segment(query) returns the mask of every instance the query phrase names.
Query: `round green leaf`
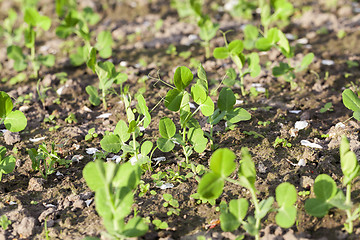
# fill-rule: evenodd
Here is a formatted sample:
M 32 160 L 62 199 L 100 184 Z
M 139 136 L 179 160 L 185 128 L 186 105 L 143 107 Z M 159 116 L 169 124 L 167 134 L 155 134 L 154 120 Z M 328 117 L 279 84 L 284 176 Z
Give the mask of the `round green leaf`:
M 221 176 L 222 177 L 226 177 L 230 175 L 235 169 L 236 168 L 236 164 L 233 160 L 237 157 L 236 156 L 231 150 L 226 148 L 222 148 L 215 151 L 211 157 L 210 162 L 210 169 L 215 173 Z
M 198 192 L 202 198 L 209 199 L 214 199 L 218 198 L 221 194 L 223 190 L 224 185 L 224 181 L 218 174 L 211 172 L 206 174 L 201 178 L 201 179 L 198 186 Z
M 159 129 L 160 135 L 164 138 L 171 138 L 175 135 L 176 131 L 176 127 L 172 120 L 171 119 L 167 117 L 164 117 L 160 119 L 159 125 Z
M 342 94 L 343 104 L 349 109 L 355 112 L 356 111 L 360 111 L 360 100 L 356 94 L 351 90 L 349 89 L 345 89 Z
M 138 237 L 143 235 L 147 233 L 149 228 L 144 219 L 138 216 L 136 216 L 129 220 L 125 227 L 123 234 L 127 237 L 130 238 Z
M 256 41 L 255 46 L 256 48 L 261 51 L 268 51 L 271 47 L 272 46 L 270 41 L 266 38 L 260 38 Z
M 209 117 L 207 116 L 211 116 L 213 114 L 214 110 L 215 107 L 213 102 L 211 98 L 209 97 L 207 97 L 206 101 L 201 104 L 200 109 L 203 115 Z
M 220 218 L 221 227 L 222 231 L 226 232 L 230 232 L 234 231 L 239 228 L 240 224 L 241 224 L 237 218 L 232 214 L 227 212 L 223 212 L 225 213 L 221 213 Z
M 0 91 L 0 118 L 4 118 L 11 112 L 13 108 L 13 104 L 11 99 L 9 95 L 6 93 L 2 91 Z
M 335 182 L 329 175 L 325 174 L 320 174 L 315 180 L 314 186 L 314 190 L 316 197 L 316 198 L 320 199 L 327 200 L 331 198 L 335 195 L 337 191 L 337 187 Z
M 297 197 L 297 192 L 295 186 L 287 182 L 284 182 L 277 186 L 276 191 L 276 200 L 281 208 L 282 206 L 286 207 L 295 204 Z
M 105 175 L 105 163 L 103 162 L 98 163 L 92 162 L 90 162 L 84 167 L 83 172 L 83 176 L 87 184 L 92 191 L 96 191 L 100 188 L 104 187 L 105 185 L 105 181 L 103 175 L 104 173 Z M 100 173 L 104 172 L 103 173 L 103 174 Z
M 229 43 L 228 47 L 228 51 L 233 55 L 239 55 L 242 51 L 244 47 L 243 42 L 240 40 L 233 40 L 233 41 Z
M 141 154 L 144 156 L 148 155 L 150 152 L 153 146 L 153 143 L 150 141 L 145 141 L 141 146 Z
M 225 47 L 217 47 L 219 48 L 215 48 L 213 52 L 213 56 L 217 59 L 225 59 L 229 57 L 229 52 L 227 48 Z
M 231 123 L 236 123 L 240 121 L 246 121 L 251 119 L 251 114 L 249 112 L 242 108 L 236 108 L 236 109 L 229 111 L 226 114 L 226 119 Z
M 178 111 L 180 108 L 184 93 L 184 92 L 177 89 L 173 89 L 169 91 L 168 92 L 166 96 L 165 101 L 164 103 L 167 108 L 172 111 Z
M 174 142 L 170 139 L 164 138 L 159 138 L 157 141 L 157 145 L 159 149 L 163 152 L 167 152 L 171 151 L 174 147 L 175 146 Z
M 4 124 L 7 129 L 12 132 L 17 132 L 21 131 L 25 128 L 27 124 L 27 120 L 25 116 L 21 111 L 17 110 L 16 111 L 10 112 L 6 117 L 4 121 Z
M 181 66 L 176 69 L 174 76 L 174 83 L 177 89 L 181 91 L 185 89 L 191 82 L 193 79 L 193 75 L 191 71 L 191 70 L 184 66 Z
M 191 87 L 191 95 L 193 99 L 195 102 L 196 103 L 200 105 L 201 103 L 206 102 L 204 101 L 208 98 L 206 90 L 201 86 L 198 84 L 196 84 Z
M 236 100 L 235 96 L 233 92 L 230 88 L 226 87 L 225 87 L 220 91 L 218 101 L 218 108 L 222 111 L 231 111 L 236 102 Z
M 114 134 L 110 134 L 105 136 L 104 137 L 100 142 L 102 149 L 108 152 L 117 153 L 121 150 L 121 142 L 119 136 Z
M 296 218 L 297 210 L 295 206 L 286 206 L 288 207 L 281 208 L 279 209 L 277 214 L 276 214 L 275 218 L 277 225 L 278 225 L 283 228 L 288 228 L 294 225 Z
M 317 217 L 321 217 L 325 216 L 328 212 L 328 211 L 332 206 L 329 204 L 323 199 L 315 198 L 310 198 L 312 199 L 307 199 L 305 202 L 305 209 L 307 213 L 313 216 Z
M 239 221 L 244 219 L 247 213 L 249 205 L 248 201 L 244 198 L 239 198 L 241 199 L 232 199 L 229 204 L 229 210 Z
M 120 138 L 120 139 L 123 144 L 127 141 L 128 141 L 130 137 L 130 133 L 128 131 L 129 129 L 125 121 L 120 119 L 116 126 L 114 130 L 114 134 L 117 134 Z

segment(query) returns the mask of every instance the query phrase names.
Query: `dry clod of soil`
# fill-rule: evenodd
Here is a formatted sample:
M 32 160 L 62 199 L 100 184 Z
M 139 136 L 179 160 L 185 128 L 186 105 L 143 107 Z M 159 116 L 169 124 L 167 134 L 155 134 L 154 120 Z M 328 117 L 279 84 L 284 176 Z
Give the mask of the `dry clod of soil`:
M 20 235 L 21 235 L 25 238 L 27 238 L 34 234 L 35 233 L 36 223 L 36 219 L 32 217 L 24 217 L 19 224 L 13 224 L 13 227 L 16 232 Z
M 4 134 L 4 139 L 6 144 L 8 145 L 12 145 L 16 143 L 21 141 L 20 134 L 18 132 L 14 132 L 6 131 Z
M 43 191 L 44 189 L 43 185 L 45 181 L 45 180 L 41 178 L 36 178 L 34 177 L 29 180 L 28 189 L 30 191 Z

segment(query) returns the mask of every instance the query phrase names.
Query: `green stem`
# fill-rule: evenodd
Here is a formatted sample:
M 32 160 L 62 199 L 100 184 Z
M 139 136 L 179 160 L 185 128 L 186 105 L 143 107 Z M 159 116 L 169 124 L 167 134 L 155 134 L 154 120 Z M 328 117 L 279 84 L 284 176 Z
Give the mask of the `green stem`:
M 206 59 L 210 58 L 210 45 L 209 41 L 205 41 L 205 52 L 206 56 L 205 54 L 206 58 Z
M 353 231 L 353 221 L 354 220 L 349 220 L 352 219 L 352 216 L 351 209 L 347 209 L 346 211 L 347 217 L 349 221 L 348 229 L 347 230 L 350 235 Z M 349 206 L 353 205 L 352 204 L 351 199 L 351 184 L 350 182 L 347 186 L 346 195 L 346 199 L 345 204 Z
M 250 192 L 252 197 L 252 201 L 254 205 L 255 211 L 255 213 L 261 213 L 260 212 L 260 208 L 258 202 L 258 198 L 257 200 L 256 194 L 254 190 L 255 189 L 249 189 Z M 257 230 L 257 235 L 256 233 L 255 239 L 258 240 L 260 239 L 260 234 L 259 236 L 260 232 L 259 234 L 261 219 L 259 218 L 254 218 L 256 219 L 256 223 L 255 226 Z M 255 216 L 258 215 L 256 214 L 255 214 Z
M 103 105 L 105 112 L 107 110 L 107 106 L 106 97 L 105 91 L 106 90 L 102 89 L 102 97 Z
M 132 132 L 133 142 L 133 147 L 135 155 L 136 160 L 138 160 L 137 152 L 136 147 L 136 142 L 135 138 L 136 140 L 135 132 L 136 131 Z
M 232 60 L 235 64 L 236 65 L 239 72 L 240 80 L 240 85 L 242 96 L 245 96 L 246 94 L 244 86 L 244 78 L 242 70 L 243 65 L 242 67 L 241 59 L 237 56 L 236 57 L 236 58 L 232 56 Z

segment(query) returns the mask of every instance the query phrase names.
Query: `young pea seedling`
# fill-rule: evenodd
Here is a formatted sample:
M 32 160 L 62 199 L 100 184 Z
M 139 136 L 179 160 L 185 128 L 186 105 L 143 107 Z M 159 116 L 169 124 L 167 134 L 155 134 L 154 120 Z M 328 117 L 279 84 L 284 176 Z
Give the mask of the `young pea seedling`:
M 35 8 L 25 8 L 24 21 L 28 24 L 28 28 L 24 30 L 25 46 L 30 49 L 30 55 L 28 58 L 22 53 L 22 49 L 18 46 L 12 45 L 7 48 L 7 55 L 9 58 L 14 60 L 14 69 L 17 71 L 23 71 L 27 66 L 27 59 L 31 63 L 33 70 L 33 74 L 35 78 L 38 78 L 38 72 L 42 64 L 48 67 L 52 67 L 55 62 L 55 56 L 50 54 L 48 55 L 36 55 L 35 50 L 35 41 L 36 37 L 37 29 L 41 28 L 45 31 L 48 31 L 51 25 L 51 20 L 49 17 L 41 15 Z
M 21 111 L 17 110 L 13 111 L 13 105 L 12 101 L 10 97 L 6 92 L 0 91 L 0 124 L 4 123 L 4 124 L 6 128 L 7 129 L 12 132 L 18 132 L 24 130 L 27 125 L 27 120 L 25 116 Z
M 4 146 L 0 146 L 0 182 L 2 178 L 3 173 L 4 174 L 8 174 L 12 172 L 15 168 L 16 160 L 12 155 L 5 156 L 6 152 L 6 148 Z
M 130 162 L 128 162 L 121 164 L 116 164 L 112 162 L 104 163 L 103 161 L 97 160 L 98 161 L 88 163 L 83 170 L 83 175 L 86 182 L 90 189 L 95 192 L 95 203 L 98 214 L 102 217 L 107 233 L 101 233 L 107 239 L 127 239 L 144 235 L 148 230 L 148 226 L 143 218 L 135 216 L 125 223 L 125 218 L 130 214 L 134 200 L 134 191 L 137 187 L 139 183 L 141 175 L 141 170 L 138 164 L 132 166 Z
M 174 75 L 174 82 L 175 86 L 170 86 L 174 89 L 169 90 L 165 98 L 165 105 L 169 110 L 180 113 L 180 124 L 181 130 L 176 134 L 176 126 L 170 118 L 165 117 L 160 120 L 159 129 L 161 137 L 157 141 L 157 147 L 164 152 L 168 152 L 172 150 L 177 142 L 181 145 L 186 159 L 186 163 L 189 163 L 189 157 L 194 150 L 199 153 L 203 152 L 205 150 L 208 140 L 204 137 L 204 133 L 201 128 L 199 122 L 193 117 L 199 110 L 205 116 L 210 116 L 214 111 L 214 104 L 209 95 L 206 73 L 201 64 L 198 69 L 198 82 L 191 87 L 191 95 L 186 89 L 193 80 L 193 73 L 186 67 L 182 66 L 177 68 Z M 190 96 L 198 106 L 193 113 L 191 112 L 190 103 Z
M 340 157 L 341 169 L 344 175 L 342 182 L 344 187 L 346 187 L 346 196 L 340 188 L 337 188 L 336 182 L 327 174 L 320 174 L 315 180 L 314 187 L 314 191 L 316 198 L 307 199 L 305 203 L 305 209 L 308 214 L 317 217 L 322 217 L 326 215 L 331 208 L 335 207 L 345 211 L 347 216 L 346 222 L 344 224 L 345 229 L 350 235 L 353 231 L 354 223 L 352 223 L 360 217 L 360 205 L 355 207 L 351 199 L 352 182 L 356 177 L 360 175 L 360 166 L 356 157 L 355 153 L 350 150 L 350 145 L 348 140 L 344 135 L 341 140 L 340 151 Z
M 148 164 L 148 168 L 151 169 L 150 162 L 150 158 L 147 156 L 150 152 L 153 146 L 152 141 L 145 141 L 140 145 L 136 140 L 136 139 L 140 132 L 140 127 L 147 128 L 151 121 L 151 116 L 150 114 L 144 98 L 140 93 L 137 97 L 138 107 L 138 116 L 136 117 L 130 105 L 131 100 L 130 96 L 123 96 L 123 100 L 125 105 L 126 112 L 129 125 L 127 125 L 125 121 L 121 120 L 118 122 L 113 133 L 107 133 L 104 137 L 100 142 L 101 146 L 104 150 L 108 152 L 117 153 L 123 151 L 122 157 L 126 157 L 127 154 L 131 154 L 132 158 L 130 159 L 133 163 L 140 162 L 141 164 L 146 163 Z M 130 138 L 132 136 L 132 140 L 127 145 L 127 142 Z
M 94 25 L 100 20 L 100 16 L 94 12 L 91 8 L 87 7 L 80 11 L 76 10 L 76 5 L 66 4 L 66 1 L 60 1 L 58 8 L 61 15 L 66 15 L 59 26 L 56 29 L 56 33 L 59 37 L 64 39 L 68 37 L 72 34 L 75 34 L 84 41 L 84 45 L 77 48 L 76 53 L 70 54 L 70 62 L 75 66 L 79 66 L 85 63 L 88 59 L 88 54 L 91 48 L 91 34 L 89 26 Z M 99 53 L 99 56 L 103 58 L 109 58 L 112 54 L 112 44 L 113 42 L 111 32 L 106 30 L 99 33 L 96 44 L 94 46 Z M 67 9 L 69 10 L 65 13 L 66 12 L 60 12 L 60 9 Z
M 101 98 L 98 94 L 98 89 L 94 88 L 96 87 L 90 85 L 86 87 L 86 91 L 89 95 L 89 99 L 90 103 L 97 107 L 102 101 L 104 110 L 107 110 L 107 106 L 106 97 L 109 94 L 113 84 L 121 84 L 126 81 L 128 77 L 125 73 L 121 73 L 117 72 L 113 63 L 109 61 L 101 62 L 96 62 L 96 49 L 92 47 L 89 53 L 89 57 L 87 63 L 88 67 L 95 73 L 96 73 L 99 79 L 99 88 L 101 91 Z
M 39 171 L 42 177 L 42 178 L 47 179 L 47 177 L 51 174 L 55 172 L 55 166 L 56 164 L 61 165 L 68 167 L 71 162 L 71 160 L 66 160 L 61 158 L 58 154 L 55 149 L 55 145 L 54 141 L 51 145 L 51 149 L 50 152 L 47 148 L 47 147 L 46 143 L 42 143 L 38 148 L 39 149 L 32 148 L 28 150 L 28 153 L 32 162 L 32 169 L 36 171 Z
M 210 172 L 203 176 L 198 186 L 198 192 L 202 198 L 209 199 L 216 199 L 222 194 L 225 181 L 247 188 L 251 195 L 252 203 L 254 206 L 254 216 L 248 216 L 247 220 L 243 220 L 247 214 L 249 206 L 248 200 L 244 198 L 232 199 L 227 208 L 222 210 L 220 217 L 221 227 L 223 231 L 233 231 L 237 229 L 241 226 L 251 235 L 260 240 L 261 221 L 273 208 L 274 197 L 270 197 L 260 202 L 256 195 L 257 191 L 255 187 L 256 174 L 255 165 L 251 158 L 247 148 L 242 148 L 242 157 L 238 174 L 238 180 L 229 177 L 236 168 L 236 164 L 233 160 L 237 157 L 231 150 L 224 148 L 215 151 L 210 160 Z M 275 219 L 277 224 L 282 227 L 287 228 L 291 227 L 295 222 L 297 209 L 294 205 L 297 198 L 297 193 L 295 187 L 288 183 L 281 183 L 276 189 L 276 198 L 279 208 L 276 209 L 277 213 Z
M 223 33 L 224 41 L 225 43 L 225 47 L 218 47 L 214 49 L 213 54 L 215 58 L 220 59 L 225 59 L 230 57 L 235 64 L 239 73 L 240 81 L 240 86 L 242 95 L 245 96 L 246 94 L 244 84 L 244 76 L 249 73 L 252 77 L 256 77 L 260 72 L 261 69 L 259 63 L 259 57 L 257 53 L 253 52 L 248 57 L 249 68 L 243 73 L 243 68 L 245 64 L 245 56 L 243 53 L 244 45 L 243 41 L 239 40 L 234 40 L 228 44 L 226 37 L 226 33 Z M 234 80 L 234 71 L 230 71 L 230 75 Z

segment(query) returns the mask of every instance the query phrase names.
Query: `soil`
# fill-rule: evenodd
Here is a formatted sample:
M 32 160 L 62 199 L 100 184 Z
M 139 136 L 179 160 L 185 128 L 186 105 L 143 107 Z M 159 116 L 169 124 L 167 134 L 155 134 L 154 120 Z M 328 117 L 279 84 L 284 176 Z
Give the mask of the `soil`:
M 238 123 L 233 130 L 225 131 L 224 122 L 216 129 L 215 140 L 219 147 L 227 147 L 235 152 L 239 161 L 241 147 L 248 147 L 252 155 L 257 171 L 256 185 L 259 199 L 275 195 L 276 186 L 286 181 L 295 185 L 298 192 L 311 191 L 316 176 L 323 173 L 329 174 L 341 187 L 341 170 L 338 150 L 341 136 L 345 133 L 350 140 L 352 150 L 360 155 L 359 123 L 350 118 L 353 113 L 343 106 L 341 95 L 343 89 L 349 87 L 358 90 L 360 75 L 360 67 L 348 67 L 347 60 L 360 62 L 360 5 L 357 1 L 339 0 L 330 8 L 325 1 L 293 1 L 297 9 L 289 25 L 282 30 L 296 37 L 290 44 L 295 47 L 295 57 L 291 60 L 294 65 L 299 64 L 303 56 L 312 51 L 316 56 L 308 70 L 297 74 L 293 84 L 272 76 L 270 68 L 285 60 L 276 48 L 261 56 L 262 70 L 260 76 L 253 78 L 245 77 L 246 91 L 256 82 L 266 89 L 266 93 L 241 97 L 239 87 L 232 88 L 242 102 L 241 106 L 252 114 L 251 120 Z M 95 107 L 90 104 L 84 88 L 88 85 L 97 85 L 97 78 L 86 66 L 71 67 L 64 42 L 74 39 L 76 44 L 81 44 L 75 36 L 64 41 L 56 37 L 54 29 L 60 22 L 54 20 L 50 31 L 39 36 L 38 51 L 56 54 L 56 65 L 51 68 L 42 68 L 40 72 L 40 86 L 49 87 L 42 103 L 36 90 L 37 80 L 29 78 L 15 85 L 6 80 L 17 75 L 6 56 L 5 43 L 1 42 L 0 60 L 2 64 L 0 89 L 19 101 L 16 108 L 21 107 L 28 120 L 27 129 L 14 136 L 0 136 L 0 144 L 6 147 L 17 159 L 15 172 L 3 176 L 0 185 L 0 216 L 4 214 L 13 222 L 6 231 L 0 229 L 0 239 L 45 239 L 45 218 L 47 222 L 48 236 L 52 239 L 81 239 L 87 236 L 98 236 L 105 230 L 95 208 L 94 195 L 87 186 L 81 172 L 87 163 L 93 160 L 93 156 L 86 153 L 86 149 L 92 147 L 100 149 L 100 140 L 106 131 L 112 131 L 119 120 L 126 118 L 123 105 L 117 95 L 110 95 L 107 112 L 101 106 Z M 211 89 L 216 89 L 229 67 L 235 67 L 230 60 L 206 59 L 204 49 L 199 42 L 197 26 L 180 20 L 175 10 L 170 7 L 169 1 L 159 0 L 109 1 L 79 1 L 79 8 L 92 7 L 101 15 L 101 21 L 91 29 L 95 36 L 103 29 L 111 29 L 114 40 L 113 55 L 110 59 L 115 65 L 125 65 L 122 71 L 130 75 L 127 84 L 132 95 L 142 91 L 150 110 L 165 96 L 168 89 L 166 85 L 157 82 L 158 75 L 166 82 L 170 81 L 176 67 L 184 65 L 196 72 L 197 65 L 191 65 L 190 59 L 168 54 L 166 50 L 173 43 L 178 53 L 189 50 L 192 57 L 201 62 L 207 73 Z M 145 171 L 141 179 L 150 185 L 149 191 L 140 198 L 136 192 L 134 206 L 140 216 L 167 221 L 169 228 L 157 231 L 151 223 L 148 233 L 140 239 L 195 239 L 199 236 L 216 239 L 233 239 L 244 232 L 240 230 L 230 233 L 222 232 L 219 225 L 209 228 L 210 221 L 219 219 L 219 212 L 216 208 L 220 202 L 240 197 L 249 198 L 249 193 L 244 189 L 227 183 L 223 193 L 214 206 L 207 203 L 199 204 L 191 195 L 196 193 L 198 183 L 195 178 L 172 182 L 175 187 L 163 190 L 157 188 L 150 175 L 170 169 L 177 171 L 179 163 L 185 161 L 182 152 L 176 149 L 166 154 L 156 150 L 153 157 L 165 156 L 167 161 L 153 164 L 153 172 Z M 346 218 L 344 212 L 332 210 L 323 218 L 312 217 L 305 213 L 304 203 L 311 195 L 299 196 L 297 201 L 298 215 L 296 225 L 286 230 L 275 226 L 275 213 L 270 213 L 262 224 L 262 239 L 360 239 L 359 221 L 355 220 L 355 233 L 349 235 L 342 229 Z M 38 172 L 33 171 L 27 150 L 38 146 L 41 142 L 55 143 L 57 151 L 65 159 L 70 160 L 77 156 L 80 161 L 72 161 L 69 167 L 60 166 L 44 181 Z M 230 16 L 227 12 L 216 12 L 210 7 L 217 3 L 223 5 L 223 1 L 206 1 L 205 11 L 220 24 L 221 31 L 233 30 L 228 36 L 228 40 L 243 39 L 242 27 L 248 23 L 259 24 L 259 15 L 255 14 L 251 21 Z M 158 137 L 158 122 L 161 117 L 168 116 L 177 121 L 178 116 L 159 104 L 151 113 L 152 121 L 140 140 L 147 139 L 155 143 Z M 171 194 L 180 202 L 180 214 L 168 216 L 162 196 L 165 192 Z M 43 14 L 57 20 L 53 1 L 40 0 L 39 6 Z M 212 152 L 209 145 L 205 153 L 192 155 L 189 161 L 207 166 Z M 20 5 L 16 1 L 0 1 L 0 18 L 4 20 L 10 7 L 19 9 Z M 100 136 L 90 141 L 83 140 L 89 129 L 94 127 Z M 309 125 L 292 136 L 295 122 L 305 120 Z M 291 147 L 273 146 L 277 136 L 291 142 Z M 322 145 L 321 150 L 301 145 L 300 140 L 307 140 Z M 360 183 L 355 181 L 352 196 L 355 202 L 359 201 Z M 220 32 L 211 42 L 211 48 L 224 45 Z M 73 112 L 79 122 L 70 124 L 64 120 Z M 319 110 L 328 102 L 332 103 L 332 109 L 323 113 Z M 44 119 L 52 115 L 56 117 L 56 124 L 45 123 Z M 112 113 L 107 119 L 95 118 L 104 113 Z M 161 19 L 164 23 L 157 31 L 154 24 Z M 68 74 L 64 80 L 54 74 L 61 72 Z M 343 29 L 347 35 L 339 39 L 337 33 Z M 29 139 L 45 137 L 43 141 L 33 142 Z M 296 165 L 301 159 L 305 160 L 306 166 Z M 185 176 L 190 170 L 180 169 L 180 173 Z M 331 60 L 335 63 L 329 66 L 322 60 Z M 245 134 L 252 130 L 262 136 Z M 19 98 L 26 96 L 28 100 L 20 103 Z M 48 131 L 56 125 L 60 126 L 56 131 Z M 269 122 L 266 126 L 260 125 L 258 121 Z M 61 88 L 63 92 L 59 95 L 55 92 Z M 156 191 L 155 195 L 150 194 L 150 189 Z M 244 239 L 253 239 L 247 235 Z

